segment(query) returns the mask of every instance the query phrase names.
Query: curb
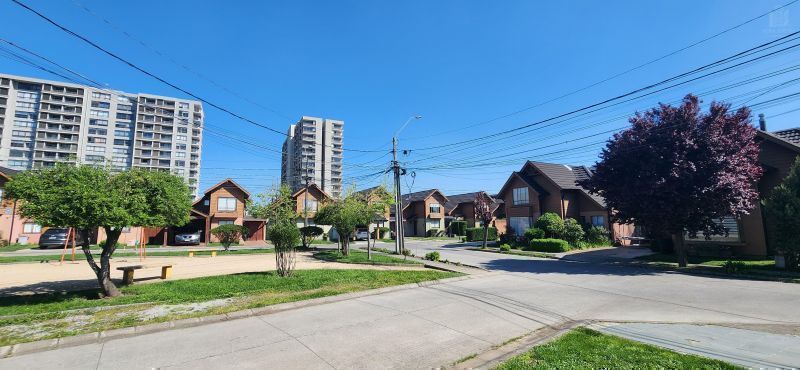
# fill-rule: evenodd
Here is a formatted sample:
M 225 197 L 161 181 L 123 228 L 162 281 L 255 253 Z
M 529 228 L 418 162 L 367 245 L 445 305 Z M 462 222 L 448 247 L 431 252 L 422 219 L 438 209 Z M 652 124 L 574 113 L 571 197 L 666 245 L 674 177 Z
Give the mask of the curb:
M 480 277 L 480 275 L 467 275 L 439 280 L 432 280 L 349 293 L 273 305 L 216 315 L 169 321 L 83 334 L 72 336 L 21 343 L 0 347 L 0 358 L 5 358 L 51 350 L 95 343 L 102 343 L 113 340 L 175 329 L 181 329 L 239 319 L 272 314 L 295 309 L 337 302 L 386 293 L 416 288 L 422 288 L 435 285 L 456 282 Z
M 705 270 L 705 271 L 692 270 L 693 268 L 682 269 L 674 267 L 658 265 L 642 262 L 616 261 L 609 261 L 602 264 L 619 265 L 630 267 L 638 267 L 648 269 L 658 270 L 664 272 L 690 275 L 714 277 L 737 280 L 745 280 L 766 281 L 786 283 L 800 284 L 800 278 L 794 278 L 764 275 L 742 274 L 731 274 L 720 271 Z M 713 269 L 716 267 L 700 267 L 704 269 L 708 268 Z M 570 261 L 572 262 L 591 263 L 580 261 Z

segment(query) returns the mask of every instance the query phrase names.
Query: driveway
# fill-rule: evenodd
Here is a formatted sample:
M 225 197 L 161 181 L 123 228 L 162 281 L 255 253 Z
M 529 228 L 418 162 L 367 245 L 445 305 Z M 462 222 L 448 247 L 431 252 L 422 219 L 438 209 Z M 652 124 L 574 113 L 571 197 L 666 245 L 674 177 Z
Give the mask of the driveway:
M 476 264 L 494 271 L 471 279 L 365 297 L 273 314 L 177 330 L 148 334 L 0 360 L 0 368 L 126 369 L 163 367 L 186 368 L 228 368 L 232 367 L 293 368 L 425 368 L 448 366 L 466 356 L 485 351 L 507 340 L 540 328 L 578 321 L 746 325 L 754 331 L 748 340 L 770 343 L 776 334 L 758 331 L 759 327 L 799 328 L 800 285 L 770 282 L 723 279 L 662 272 L 641 268 L 522 257 L 464 250 L 460 247 L 443 247 L 417 241 L 406 244 L 418 254 L 428 250 L 439 250 L 443 258 Z M 751 363 L 800 365 L 800 360 L 795 353 L 782 353 L 780 358 L 761 352 L 756 356 L 743 358 Z

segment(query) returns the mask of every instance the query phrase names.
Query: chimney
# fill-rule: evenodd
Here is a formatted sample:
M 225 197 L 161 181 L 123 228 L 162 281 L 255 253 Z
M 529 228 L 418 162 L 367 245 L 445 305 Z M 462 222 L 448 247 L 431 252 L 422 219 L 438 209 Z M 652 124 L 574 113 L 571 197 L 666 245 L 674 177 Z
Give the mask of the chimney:
M 766 121 L 765 117 L 763 113 L 762 113 L 760 114 L 759 115 L 759 127 L 761 131 L 767 131 L 766 126 Z

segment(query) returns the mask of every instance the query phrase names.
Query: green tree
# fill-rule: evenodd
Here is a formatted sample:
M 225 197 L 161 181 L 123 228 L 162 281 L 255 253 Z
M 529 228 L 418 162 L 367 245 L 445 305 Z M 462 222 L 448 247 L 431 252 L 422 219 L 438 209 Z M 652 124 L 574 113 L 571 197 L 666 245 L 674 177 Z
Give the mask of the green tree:
M 188 222 L 191 203 L 191 193 L 182 179 L 165 172 L 136 169 L 115 173 L 104 167 L 86 166 L 75 166 L 62 164 L 51 168 L 21 172 L 5 185 L 8 198 L 20 200 L 19 211 L 23 217 L 30 218 L 45 226 L 67 226 L 75 228 L 85 240 L 82 247 L 89 265 L 95 273 L 104 296 L 111 297 L 121 295 L 110 277 L 110 259 L 115 250 L 123 228 L 129 226 L 155 227 L 182 226 Z M 103 245 L 98 266 L 89 248 L 89 232 L 100 227 L 104 229 L 107 239 Z
M 339 236 L 342 255 L 349 255 L 349 245 L 350 239 L 358 226 L 370 225 L 375 215 L 375 208 L 368 203 L 365 197 L 357 193 L 351 192 L 343 199 L 334 201 L 328 203 L 319 209 L 315 217 L 315 222 L 319 224 L 329 225 L 335 228 Z
M 579 243 L 584 239 L 585 233 L 582 226 L 574 218 L 568 218 L 564 221 L 564 225 L 562 234 L 562 238 L 568 242 L 574 247 L 577 247 Z
M 248 231 L 246 227 L 240 225 L 230 224 L 223 224 L 211 229 L 211 233 L 218 238 L 223 246 L 225 251 L 229 251 L 229 246 L 234 243 L 238 243 L 241 239 L 247 235 Z
M 300 232 L 296 225 L 297 214 L 296 209 L 296 202 L 292 195 L 291 189 L 286 184 L 279 187 L 258 195 L 259 201 L 252 204 L 249 212 L 256 217 L 267 219 L 267 236 L 274 245 L 276 260 L 276 270 L 279 276 L 287 277 L 292 275 L 295 265 L 295 248 L 300 241 Z
M 535 222 L 533 227 L 543 230 L 546 238 L 560 238 L 564 230 L 564 221 L 558 214 L 550 212 L 542 214 Z
M 306 226 L 299 229 L 301 235 L 303 239 L 304 246 L 308 246 L 308 245 L 312 244 L 315 239 L 323 234 L 323 229 L 317 226 Z
M 800 157 L 798 157 L 790 170 L 789 174 L 780 185 L 774 188 L 765 202 L 765 210 L 770 227 L 768 234 L 773 248 L 784 257 L 787 269 L 797 269 L 800 262 L 800 239 L 798 239 L 798 230 L 800 230 Z

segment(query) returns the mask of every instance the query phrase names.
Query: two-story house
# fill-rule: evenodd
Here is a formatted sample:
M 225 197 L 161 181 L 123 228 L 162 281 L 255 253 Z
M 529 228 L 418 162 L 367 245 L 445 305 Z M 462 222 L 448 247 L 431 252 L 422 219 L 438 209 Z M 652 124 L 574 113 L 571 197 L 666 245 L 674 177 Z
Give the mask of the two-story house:
M 442 192 L 437 189 L 430 189 L 403 195 L 402 206 L 403 204 L 402 217 L 405 236 L 426 236 L 429 230 L 445 231 L 445 210 L 444 206 L 449 199 Z M 394 219 L 395 207 L 391 207 L 390 214 L 391 226 L 394 230 Z
M 591 176 L 591 169 L 584 166 L 578 166 L 572 167 L 567 165 L 528 161 L 519 171 L 513 172 L 496 196 L 504 200 L 505 212 L 508 222 L 508 231 L 521 236 L 543 213 L 552 212 L 563 218 L 573 218 L 581 222 L 610 229 L 608 214 L 602 198 L 590 194 L 576 182 Z
M 257 219 L 247 215 L 246 206 L 251 194 L 245 188 L 228 178 L 206 190 L 202 197 L 193 202 L 190 215 L 192 220 L 190 224 L 180 228 L 188 231 L 201 230 L 205 244 L 219 241 L 209 231 L 220 225 L 233 224 L 245 226 L 248 230 L 245 240 L 257 241 L 265 239 L 265 220 Z
M 38 243 L 40 235 L 42 231 L 42 226 L 38 224 L 33 220 L 29 220 L 21 217 L 18 213 L 18 202 L 6 198 L 4 190 L 6 182 L 12 179 L 19 171 L 3 167 L 0 167 L 0 209 L 2 209 L 0 216 L 0 237 L 10 243 L 16 243 L 21 240 L 33 244 Z
M 322 205 L 331 200 L 332 196 L 326 192 L 316 184 L 309 184 L 307 188 L 305 187 L 301 188 L 291 195 L 296 204 L 295 209 L 298 215 L 296 222 L 298 228 L 303 227 L 307 216 L 309 226 L 319 226 L 326 232 L 330 230 L 330 225 L 316 225 L 314 220 L 316 213 Z
M 494 197 L 483 191 L 468 193 L 447 196 L 448 200 L 445 205 L 446 219 L 446 226 L 449 226 L 450 222 L 454 220 L 462 220 L 466 222 L 468 227 L 477 227 L 481 226 L 476 222 L 475 215 L 475 198 L 479 193 L 492 200 L 492 210 L 494 219 L 491 226 L 497 228 L 499 236 L 506 232 L 506 226 L 504 200 L 495 196 Z

